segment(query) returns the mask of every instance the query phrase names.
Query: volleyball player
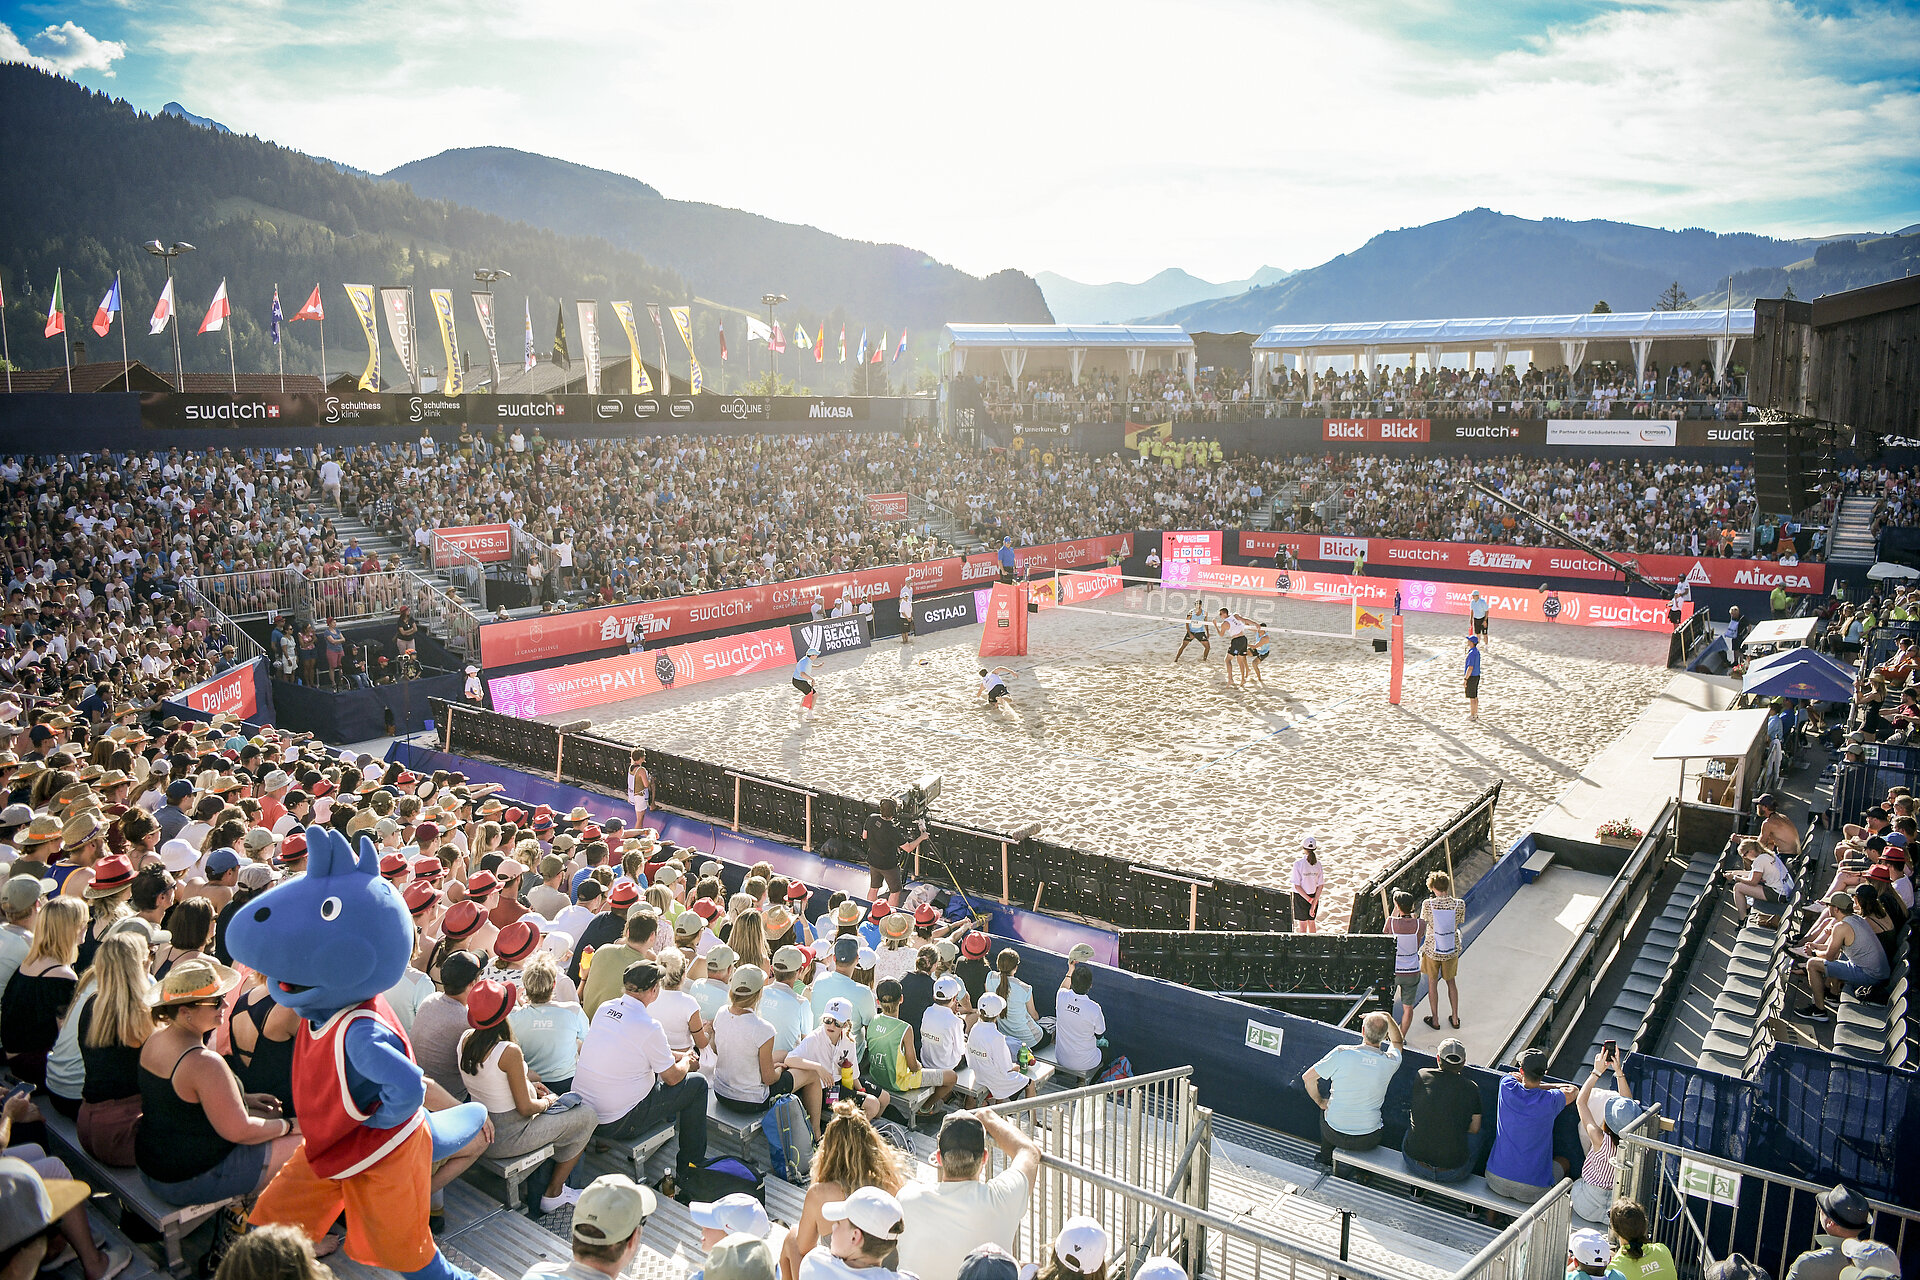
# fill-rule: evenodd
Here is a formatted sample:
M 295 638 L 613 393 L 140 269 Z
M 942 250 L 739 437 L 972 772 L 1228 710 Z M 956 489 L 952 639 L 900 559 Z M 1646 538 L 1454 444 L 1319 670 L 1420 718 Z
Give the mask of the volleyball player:
M 990 709 L 1010 709 L 1012 705 L 1010 691 L 1005 682 L 1007 678 L 1015 677 L 1017 673 L 1006 667 L 983 668 L 979 668 L 980 689 L 978 695 L 986 698 Z M 999 707 L 1004 701 L 1006 708 Z
M 1176 654 L 1175 662 L 1178 663 L 1187 646 L 1197 641 L 1202 645 L 1202 653 L 1203 663 L 1210 659 L 1210 645 L 1211 633 L 1202 605 L 1197 603 L 1185 618 L 1185 632 Z
M 1271 656 L 1273 641 L 1262 622 L 1253 623 L 1255 633 L 1252 639 L 1252 673 L 1255 679 L 1264 686 L 1264 681 L 1261 671 L 1261 664 Z
M 814 660 L 819 656 L 819 647 L 815 645 L 809 648 L 806 654 L 796 665 L 792 679 L 793 686 L 803 695 L 801 703 L 801 718 L 803 722 L 812 722 L 816 688 L 813 673 Z
M 1250 648 L 1249 621 L 1223 607 L 1218 612 L 1216 630 L 1228 639 L 1227 672 L 1230 686 L 1234 684 L 1232 671 L 1235 657 L 1239 659 L 1241 675 L 1239 683 L 1241 687 L 1245 688 L 1249 670 L 1248 656 Z

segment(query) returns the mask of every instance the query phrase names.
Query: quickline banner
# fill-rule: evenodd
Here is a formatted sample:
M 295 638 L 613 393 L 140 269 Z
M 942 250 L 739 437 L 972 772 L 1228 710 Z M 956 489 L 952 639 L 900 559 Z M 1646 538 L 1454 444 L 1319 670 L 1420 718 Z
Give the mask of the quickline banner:
M 640 350 L 634 307 L 632 301 L 614 301 L 610 304 L 614 310 L 628 341 L 630 350 L 630 394 L 650 394 L 653 390 L 651 380 L 645 368 Z
M 369 345 L 369 358 L 366 368 L 357 385 L 360 390 L 376 392 L 380 390 L 380 352 L 377 323 L 377 306 L 374 289 L 371 285 L 345 284 L 345 288 Z
M 450 289 L 429 289 L 429 297 L 446 353 L 446 369 L 440 393 L 449 396 L 462 394 L 465 388 L 456 335 L 452 293 Z

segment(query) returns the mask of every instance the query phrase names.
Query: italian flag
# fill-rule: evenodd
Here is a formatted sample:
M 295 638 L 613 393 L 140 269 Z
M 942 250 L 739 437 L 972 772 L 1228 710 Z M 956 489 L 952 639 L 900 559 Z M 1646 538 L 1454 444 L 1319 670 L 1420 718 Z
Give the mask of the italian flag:
M 61 272 L 57 270 L 55 283 L 46 320 L 44 336 L 49 338 L 66 333 L 66 318 L 64 312 L 64 304 Z

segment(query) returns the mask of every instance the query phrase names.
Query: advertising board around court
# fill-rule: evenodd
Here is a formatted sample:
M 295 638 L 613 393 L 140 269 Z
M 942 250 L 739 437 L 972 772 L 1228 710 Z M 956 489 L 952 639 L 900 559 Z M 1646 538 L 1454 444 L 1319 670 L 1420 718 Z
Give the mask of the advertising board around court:
M 245 720 L 255 719 L 259 710 L 256 677 L 265 667 L 264 659 L 255 658 L 216 677 L 186 690 L 173 699 L 207 715 L 230 714 Z
M 448 547 L 471 556 L 476 560 L 486 563 L 502 562 L 510 559 L 512 551 L 512 528 L 506 524 L 438 528 L 434 530 L 436 567 L 443 567 L 454 558 L 445 554 L 442 547 Z
M 909 514 L 908 495 L 904 492 L 864 494 L 867 512 L 870 518 L 885 521 L 906 520 Z
M 776 627 L 529 672 L 488 681 L 493 709 L 512 716 L 530 718 L 612 703 L 728 676 L 783 669 L 796 661 L 794 627 Z M 861 630 L 857 619 L 846 620 Z
M 1183 561 L 1198 563 L 1217 564 L 1222 562 L 1223 533 L 1219 531 L 1169 531 L 1162 531 L 1160 554 L 1162 562 Z
M 916 597 L 913 603 L 915 633 L 920 635 L 975 624 L 978 620 L 978 598 L 989 593 L 985 588 L 971 592 L 961 592 L 925 599 Z
M 1619 581 L 1619 573 L 1603 560 L 1568 547 L 1536 547 L 1248 531 L 1239 534 L 1240 555 L 1270 559 L 1282 547 L 1290 547 L 1301 562 L 1347 563 L 1363 552 L 1369 570 L 1417 569 L 1430 572 L 1508 573 L 1531 578 L 1569 577 Z M 1670 586 L 1685 578 L 1691 585 L 1722 589 L 1768 591 L 1778 584 L 1795 594 L 1819 594 L 1825 590 L 1825 565 L 1819 563 L 1788 565 L 1766 560 L 1623 553 L 1615 558 L 1654 581 Z
M 817 648 L 821 657 L 868 647 L 871 642 L 871 637 L 862 619 L 856 615 L 851 617 L 829 618 L 794 625 L 790 628 L 795 651 L 803 654 Z
M 1507 589 L 1423 580 L 1332 574 L 1251 567 L 1182 565 L 1163 566 L 1163 583 L 1168 588 L 1217 592 L 1223 594 L 1270 595 L 1315 602 L 1357 604 L 1391 613 L 1397 602 L 1404 611 L 1466 615 L 1475 591 L 1487 601 L 1491 618 L 1517 621 L 1651 631 L 1670 634 L 1669 607 L 1666 600 L 1518 588 Z M 1692 613 L 1688 604 L 1682 617 Z

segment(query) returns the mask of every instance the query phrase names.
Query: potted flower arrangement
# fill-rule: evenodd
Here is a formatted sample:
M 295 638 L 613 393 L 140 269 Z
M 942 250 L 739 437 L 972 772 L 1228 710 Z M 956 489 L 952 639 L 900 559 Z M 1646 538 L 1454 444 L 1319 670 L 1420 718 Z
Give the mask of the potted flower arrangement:
M 1605 845 L 1623 848 L 1633 848 L 1642 840 L 1645 834 L 1643 830 L 1634 826 L 1629 819 L 1621 818 L 1605 822 L 1596 829 L 1596 837 Z

